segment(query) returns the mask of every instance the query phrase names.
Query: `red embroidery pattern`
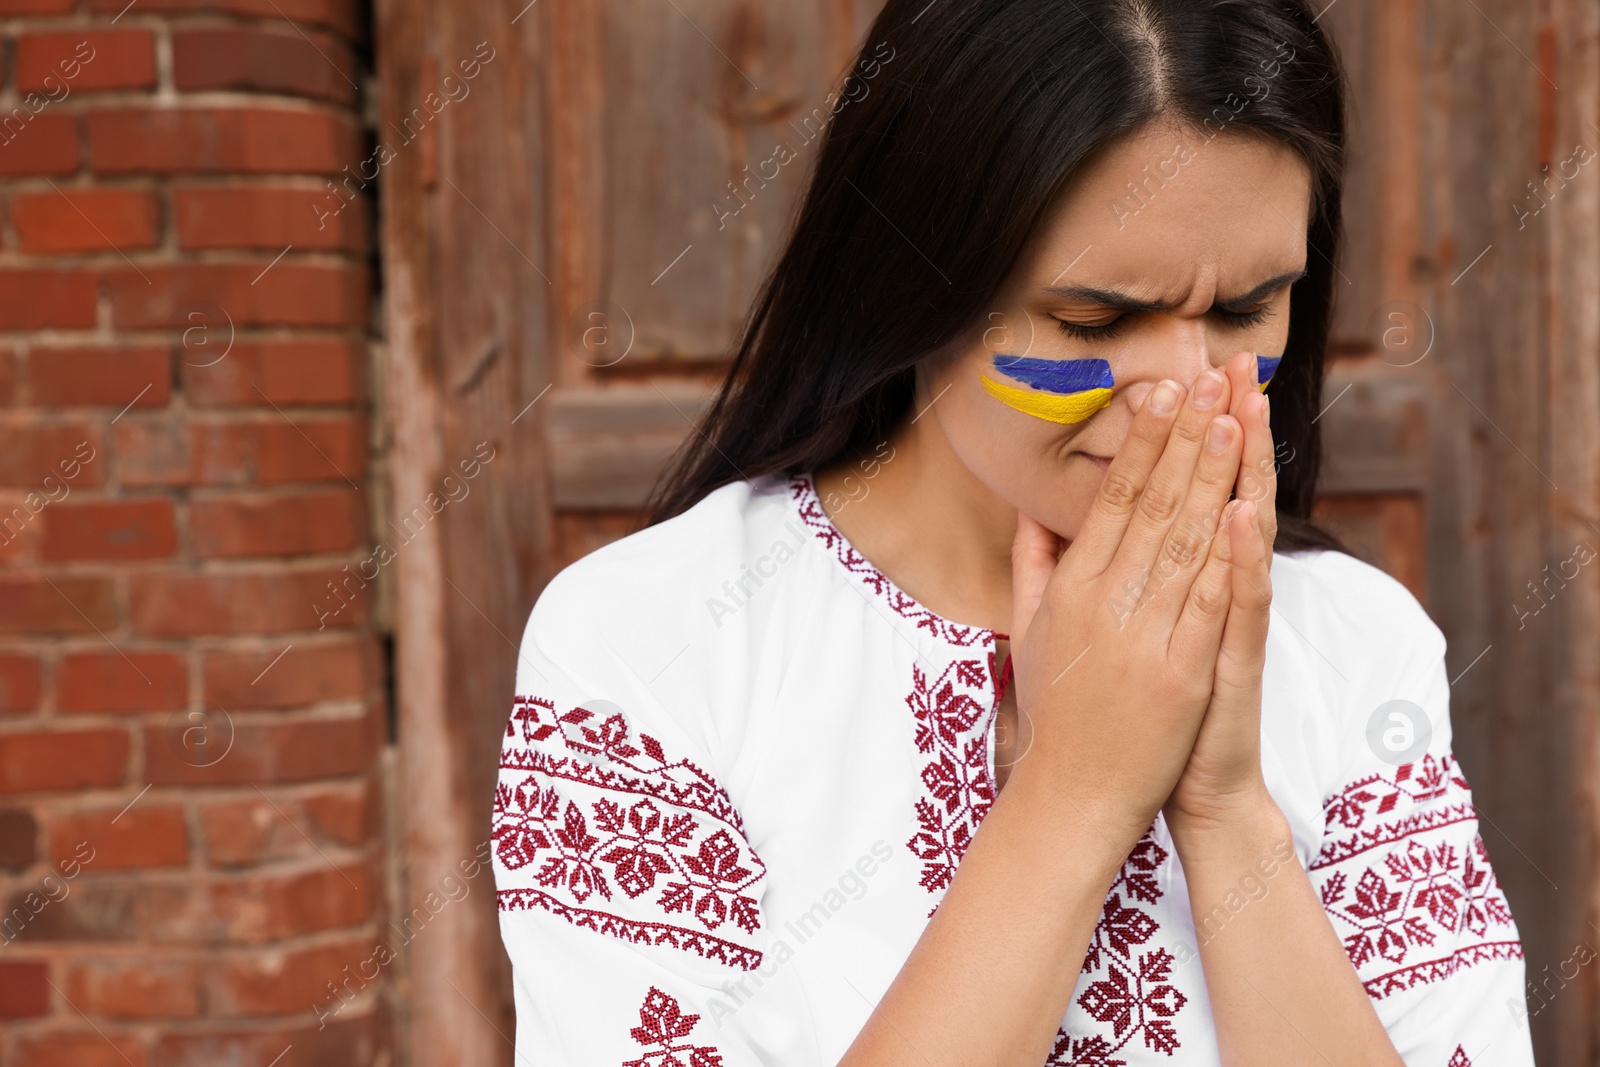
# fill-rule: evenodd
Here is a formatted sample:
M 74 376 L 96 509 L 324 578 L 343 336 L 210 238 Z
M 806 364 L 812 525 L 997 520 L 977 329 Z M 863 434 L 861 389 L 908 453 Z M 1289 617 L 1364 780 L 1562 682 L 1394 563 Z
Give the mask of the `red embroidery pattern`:
M 1453 1056 L 1446 1067 L 1473 1067 L 1472 1062 L 1465 1052 L 1463 1047 L 1458 1045 Z
M 800 474 L 792 477 L 789 484 L 791 496 L 803 523 L 810 527 L 822 544 L 833 552 L 839 561 L 895 613 L 914 622 L 917 628 L 958 647 L 992 644 L 994 634 L 990 629 L 954 623 L 927 609 L 899 588 L 885 575 L 856 551 L 833 524 L 822 505 L 809 475 Z
M 1188 1000 L 1172 981 L 1173 954 L 1158 946 L 1142 952 L 1160 928 L 1152 910 L 1164 894 L 1156 873 L 1169 854 L 1155 842 L 1152 827 L 1131 851 L 1109 893 L 1082 968 L 1091 978 L 1076 1002 L 1103 1031 L 1075 1036 L 1062 1027 L 1047 1067 L 1118 1067 L 1126 1062 L 1109 1058 L 1139 1036 L 1145 1048 L 1171 1055 L 1180 1045 L 1172 1020 Z M 956 659 L 931 683 L 919 664 L 913 664 L 912 688 L 905 700 L 916 721 L 915 744 L 924 758 L 921 796 L 914 807 L 919 830 L 905 844 L 923 862 L 921 885 L 940 899 L 982 820 L 998 794 L 989 761 L 990 733 L 1003 693 L 995 683 L 995 652 L 991 643 L 988 660 Z
M 630 1030 L 630 1035 L 639 1045 L 654 1048 L 637 1059 L 626 1061 L 620 1067 L 721 1067 L 723 1060 L 716 1047 L 675 1042 L 690 1035 L 700 1017 L 694 1013 L 682 1013 L 679 1001 L 652 985 L 639 1009 L 640 1025 Z
M 622 714 L 603 718 L 580 706 L 558 715 L 549 699 L 519 696 L 508 724 L 495 798 L 493 839 L 498 857 L 507 872 L 529 869 L 538 885 L 500 889 L 496 897 L 501 911 L 540 907 L 579 926 L 636 943 L 669 945 L 750 971 L 761 963 L 761 951 L 709 932 L 755 933 L 761 926 L 757 900 L 766 868 L 744 837 L 741 818 L 723 788 L 688 760 L 668 761 L 658 740 L 641 732 L 635 741 Z M 628 916 L 614 886 L 631 901 L 659 888 L 653 914 Z M 659 921 L 670 915 L 692 916 L 693 925 Z M 610 909 L 583 907 L 593 899 Z M 588 795 L 587 810 L 578 802 Z
M 1075 1002 L 1091 1019 L 1110 1028 L 1110 1037 L 1102 1033 L 1075 1036 L 1062 1026 L 1046 1067 L 1126 1067 L 1127 1060 L 1111 1058 L 1139 1036 L 1145 1049 L 1171 1055 L 1181 1046 L 1172 1020 L 1188 1001 L 1175 985 L 1171 973 L 1175 958 L 1165 947 L 1139 952 L 1161 928 L 1153 909 L 1164 894 L 1156 873 L 1169 854 L 1155 842 L 1153 826 L 1134 847 L 1113 884 L 1092 937 L 1081 973 L 1095 976 Z
M 1439 759 L 1429 753 L 1420 761 L 1400 766 L 1391 775 L 1373 774 L 1348 785 L 1324 802 L 1327 838 L 1308 870 L 1319 887 L 1324 908 L 1344 935 L 1345 949 L 1373 1000 L 1447 978 L 1458 970 L 1491 960 L 1521 959 L 1522 949 L 1508 905 L 1491 868 L 1481 834 L 1465 837 L 1476 818 L 1468 784 L 1451 754 Z
M 921 774 L 924 795 L 916 801 L 915 812 L 919 830 L 905 844 L 923 863 L 920 885 L 936 895 L 946 889 L 982 818 L 995 801 L 996 787 L 988 763 L 990 725 L 999 706 L 992 685 L 994 652 L 991 645 L 987 669 L 980 659 L 958 659 L 950 663 L 931 686 L 920 664 L 913 664 L 913 688 L 905 699 L 916 720 L 915 745 L 925 759 Z

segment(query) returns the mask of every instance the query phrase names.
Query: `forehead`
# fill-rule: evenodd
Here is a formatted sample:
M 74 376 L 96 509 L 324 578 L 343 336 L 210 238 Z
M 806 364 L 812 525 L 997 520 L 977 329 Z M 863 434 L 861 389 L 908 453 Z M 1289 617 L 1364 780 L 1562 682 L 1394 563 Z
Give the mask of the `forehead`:
M 1119 288 L 1143 298 L 1210 303 L 1213 294 L 1236 295 L 1271 275 L 1303 266 L 1310 199 L 1310 170 L 1293 150 L 1257 137 L 1225 132 L 1207 142 L 1208 133 L 1158 122 L 1107 146 L 1081 169 L 1034 234 L 1024 255 L 1021 281 L 1031 289 L 1072 284 Z

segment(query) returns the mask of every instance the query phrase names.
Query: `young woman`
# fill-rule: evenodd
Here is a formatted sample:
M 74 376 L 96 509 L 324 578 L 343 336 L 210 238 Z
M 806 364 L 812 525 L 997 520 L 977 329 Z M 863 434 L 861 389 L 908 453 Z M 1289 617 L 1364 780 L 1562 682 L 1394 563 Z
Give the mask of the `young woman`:
M 830 121 L 789 243 L 758 298 L 726 385 L 663 488 L 650 526 L 569 566 L 541 594 L 523 638 L 494 814 L 499 913 L 515 976 L 519 1062 L 584 1065 L 1074 1065 L 1522 1067 L 1530 1062 L 1519 935 L 1485 853 L 1465 776 L 1451 752 L 1444 636 L 1405 588 L 1310 524 L 1324 349 L 1336 285 L 1344 133 L 1342 73 L 1312 10 L 1297 0 L 888 0 Z

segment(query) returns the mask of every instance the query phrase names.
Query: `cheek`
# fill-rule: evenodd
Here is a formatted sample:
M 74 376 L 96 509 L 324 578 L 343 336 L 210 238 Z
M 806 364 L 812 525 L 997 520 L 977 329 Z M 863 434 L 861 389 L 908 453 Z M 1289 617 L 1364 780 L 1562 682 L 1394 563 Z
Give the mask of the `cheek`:
M 1098 490 L 1102 474 L 1098 466 L 1082 456 L 1071 455 L 1076 448 L 1108 454 L 1114 446 L 1097 447 L 1092 444 L 1104 436 L 1096 431 L 1105 412 L 1073 425 L 1052 423 L 1018 411 L 996 399 L 982 386 L 984 360 L 964 360 L 933 384 L 933 394 L 940 397 L 931 410 L 954 455 L 982 485 L 1063 537 L 1074 538 L 1090 503 Z

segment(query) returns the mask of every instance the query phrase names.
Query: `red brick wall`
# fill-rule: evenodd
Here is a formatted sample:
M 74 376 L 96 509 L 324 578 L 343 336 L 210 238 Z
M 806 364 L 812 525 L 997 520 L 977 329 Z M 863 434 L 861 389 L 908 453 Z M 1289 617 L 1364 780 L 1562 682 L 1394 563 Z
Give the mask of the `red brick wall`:
M 365 196 L 333 216 L 326 183 L 367 155 L 360 113 L 366 15 L 354 0 L 0 0 L 0 528 L 0 1063 L 20 1067 L 360 1064 L 388 1062 L 387 968 L 369 962 L 385 916 L 378 760 L 387 739 L 386 666 L 368 586 L 344 572 L 370 540 L 367 367 L 371 208 Z

